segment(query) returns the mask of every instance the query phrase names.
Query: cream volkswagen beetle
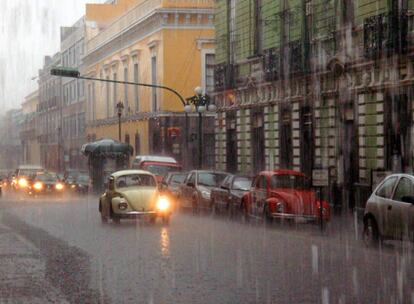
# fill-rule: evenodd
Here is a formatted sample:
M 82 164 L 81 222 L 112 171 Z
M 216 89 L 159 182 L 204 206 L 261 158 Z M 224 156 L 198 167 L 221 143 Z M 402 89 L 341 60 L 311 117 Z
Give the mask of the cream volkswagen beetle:
M 141 217 L 145 217 L 153 224 L 158 217 L 162 218 L 163 223 L 168 223 L 171 215 L 171 208 L 169 200 L 161 194 L 158 188 L 155 176 L 149 172 L 140 170 L 124 170 L 113 173 L 109 178 L 107 189 L 104 194 L 100 197 L 99 204 L 99 209 L 102 221 L 105 223 L 110 219 L 115 223 L 119 223 L 121 219 L 132 219 Z

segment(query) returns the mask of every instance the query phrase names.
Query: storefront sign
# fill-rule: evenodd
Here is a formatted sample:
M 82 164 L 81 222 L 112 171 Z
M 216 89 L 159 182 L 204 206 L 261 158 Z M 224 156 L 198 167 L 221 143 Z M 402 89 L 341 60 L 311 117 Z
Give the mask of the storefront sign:
M 327 169 L 313 169 L 312 172 L 312 185 L 315 187 L 322 187 L 329 186 L 329 170 Z

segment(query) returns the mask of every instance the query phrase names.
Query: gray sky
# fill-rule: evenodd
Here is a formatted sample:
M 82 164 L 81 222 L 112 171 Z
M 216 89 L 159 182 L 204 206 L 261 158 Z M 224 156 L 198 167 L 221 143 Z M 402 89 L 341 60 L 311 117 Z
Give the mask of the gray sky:
M 60 26 L 70 26 L 80 18 L 85 13 L 85 3 L 102 3 L 102 0 L 0 0 L 0 98 L 0 110 L 6 110 L 12 108 L 18 108 L 26 96 L 37 88 L 37 80 L 32 80 L 38 73 L 38 69 L 42 67 L 45 55 L 52 55 L 60 50 Z

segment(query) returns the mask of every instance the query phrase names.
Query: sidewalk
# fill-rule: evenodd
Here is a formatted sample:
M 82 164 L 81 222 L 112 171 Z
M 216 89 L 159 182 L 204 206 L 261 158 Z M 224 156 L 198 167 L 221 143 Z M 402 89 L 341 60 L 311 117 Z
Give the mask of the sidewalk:
M 8 227 L 0 223 L 0 304 L 7 303 L 68 303 L 62 294 L 51 285 L 45 278 L 46 268 L 46 264 L 40 255 L 39 250 L 28 241 L 23 238 Z

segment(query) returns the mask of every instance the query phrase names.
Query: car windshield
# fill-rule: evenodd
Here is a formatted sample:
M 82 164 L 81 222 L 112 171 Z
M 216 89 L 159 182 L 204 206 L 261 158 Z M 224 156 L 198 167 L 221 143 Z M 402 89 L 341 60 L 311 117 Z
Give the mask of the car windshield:
M 246 191 L 250 189 L 252 184 L 252 179 L 247 177 L 236 177 L 233 182 L 233 189 L 236 190 L 241 190 Z
M 170 184 L 177 185 L 182 184 L 184 181 L 187 175 L 185 174 L 175 174 L 171 177 L 170 182 Z
M 19 176 L 27 176 L 29 177 L 34 176 L 40 173 L 43 173 L 38 170 L 24 169 L 23 170 L 19 170 Z
M 39 181 L 46 182 L 56 182 L 58 180 L 58 176 L 56 174 L 52 173 L 46 173 L 42 174 L 38 174 L 35 179 Z
M 210 187 L 218 187 L 227 175 L 226 174 L 218 173 L 203 172 L 198 174 L 198 185 L 199 185 Z
M 309 179 L 303 176 L 293 175 L 272 175 L 270 182 L 270 186 L 272 189 L 281 188 L 304 189 L 310 189 L 310 183 Z
M 89 178 L 90 179 L 88 175 L 79 175 L 77 179 L 78 182 L 87 183 L 89 182 Z
M 116 179 L 116 187 L 118 188 L 139 187 L 156 187 L 156 182 L 152 175 L 146 174 L 128 174 L 130 175 L 125 175 L 121 176 Z
M 177 171 L 177 167 L 173 166 L 161 165 L 149 165 L 144 168 L 144 169 L 148 170 L 148 171 L 157 176 L 164 176 L 168 173 L 173 171 Z

